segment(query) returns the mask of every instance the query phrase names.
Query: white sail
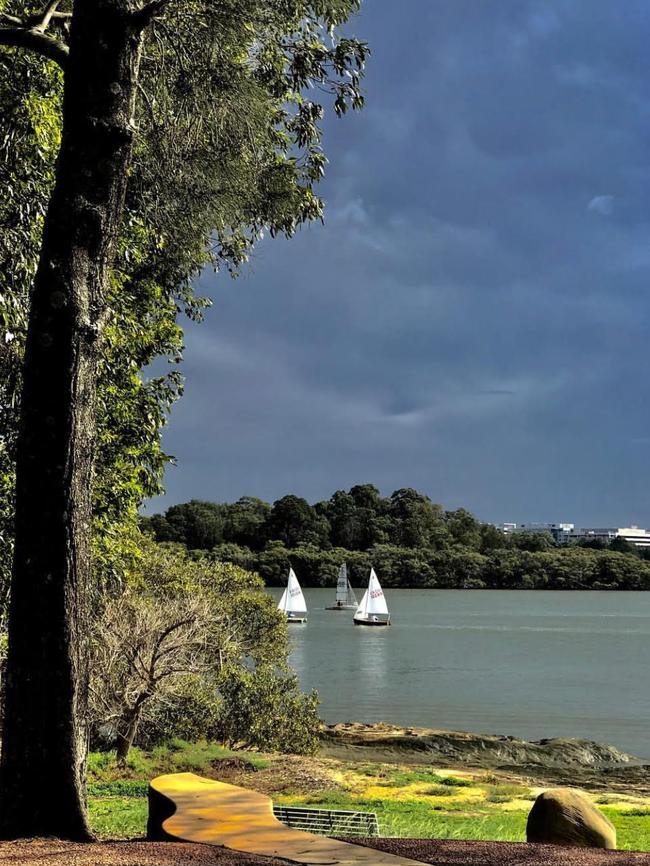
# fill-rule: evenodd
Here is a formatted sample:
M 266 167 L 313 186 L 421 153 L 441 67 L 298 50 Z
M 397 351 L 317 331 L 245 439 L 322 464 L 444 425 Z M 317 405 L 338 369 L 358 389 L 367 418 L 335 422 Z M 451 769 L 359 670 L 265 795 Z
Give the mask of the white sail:
M 289 614 L 305 614 L 307 610 L 306 602 L 298 580 L 292 568 L 290 568 L 287 586 L 277 607 Z
M 365 618 L 367 615 L 368 590 L 366 590 L 356 611 L 354 616 L 357 618 Z
M 336 601 L 343 603 L 341 604 L 347 603 L 348 593 L 348 586 L 347 567 L 345 563 L 340 568 L 337 582 L 336 597 Z
M 384 614 L 388 614 L 388 610 L 386 600 L 382 589 L 374 569 L 371 569 L 368 591 L 368 597 L 366 607 L 366 613 L 369 615 Z
M 354 620 L 378 620 L 381 616 L 382 620 L 390 615 L 389 614 L 384 594 L 374 569 L 371 569 L 368 587 L 354 615 Z

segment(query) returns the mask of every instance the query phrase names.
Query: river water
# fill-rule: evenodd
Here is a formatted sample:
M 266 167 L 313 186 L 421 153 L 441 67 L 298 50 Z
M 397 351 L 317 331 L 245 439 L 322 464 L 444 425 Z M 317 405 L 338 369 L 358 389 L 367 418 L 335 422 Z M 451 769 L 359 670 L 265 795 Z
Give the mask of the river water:
M 308 624 L 290 626 L 293 651 L 290 659 L 304 689 L 317 688 L 321 699 L 321 717 L 326 721 L 385 721 L 398 724 L 520 736 L 525 738 L 582 737 L 608 742 L 650 761 L 650 592 L 598 592 L 386 590 L 393 621 L 392 628 L 353 627 L 351 611 L 333 612 L 323 610 L 334 598 L 334 589 L 307 589 L 305 593 L 309 610 Z M 278 599 L 281 590 L 271 590 Z

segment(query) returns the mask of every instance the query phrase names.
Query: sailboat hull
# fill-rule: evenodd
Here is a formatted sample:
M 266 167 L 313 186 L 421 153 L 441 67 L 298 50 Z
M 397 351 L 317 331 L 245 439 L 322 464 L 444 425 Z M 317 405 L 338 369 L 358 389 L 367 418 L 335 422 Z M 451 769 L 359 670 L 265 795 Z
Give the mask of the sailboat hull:
M 339 605 L 335 604 L 326 607 L 325 610 L 333 610 L 337 611 L 346 610 L 356 610 L 358 606 L 357 604 L 343 604 Z
M 386 619 L 372 618 L 366 618 L 368 619 L 354 617 L 353 620 L 354 625 L 361 626 L 376 627 L 387 626 L 391 626 L 390 617 Z
M 304 614 L 295 614 L 291 616 L 287 615 L 287 620 L 288 624 L 303 624 L 307 622 L 307 617 L 306 613 Z

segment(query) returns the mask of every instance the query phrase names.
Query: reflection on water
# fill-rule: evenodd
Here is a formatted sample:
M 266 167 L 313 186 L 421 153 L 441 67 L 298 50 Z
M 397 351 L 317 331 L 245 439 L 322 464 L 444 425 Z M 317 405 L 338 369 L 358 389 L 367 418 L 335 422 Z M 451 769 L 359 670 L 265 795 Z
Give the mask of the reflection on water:
M 367 683 L 367 688 L 377 690 L 384 688 L 388 674 L 388 654 L 392 627 L 374 627 L 352 626 L 356 634 L 355 641 L 358 651 L 358 667 L 363 673 Z
M 307 626 L 291 626 L 292 662 L 305 689 L 318 688 L 321 699 L 321 716 L 327 721 L 387 721 L 402 724 L 510 734 L 534 738 L 546 736 L 581 736 L 610 742 L 650 760 L 650 734 L 647 727 L 650 705 L 650 593 L 484 591 L 388 590 L 387 595 L 393 623 L 391 628 L 354 627 L 351 611 L 325 611 L 325 605 L 331 602 L 333 590 L 306 590 L 310 618 Z

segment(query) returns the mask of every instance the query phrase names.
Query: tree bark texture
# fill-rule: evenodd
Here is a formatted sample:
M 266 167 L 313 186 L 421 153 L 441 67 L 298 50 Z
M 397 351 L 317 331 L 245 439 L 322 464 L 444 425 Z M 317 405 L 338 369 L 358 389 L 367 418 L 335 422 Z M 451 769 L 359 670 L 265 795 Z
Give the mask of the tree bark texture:
M 118 766 L 125 767 L 129 753 L 136 735 L 139 723 L 142 708 L 142 704 L 139 704 L 128 713 L 125 713 L 120 729 L 121 733 L 118 734 L 116 753 L 116 761 Z
M 87 667 L 87 597 L 90 573 L 91 505 L 97 359 L 106 312 L 106 289 L 123 212 L 125 187 L 132 147 L 134 108 L 142 27 L 129 9 L 129 0 L 75 0 L 65 80 L 62 142 L 57 164 L 55 185 L 46 216 L 41 254 L 32 294 L 24 370 L 21 428 L 17 452 L 16 546 L 11 588 L 3 741 L 0 763 L 0 837 L 48 836 L 77 840 L 89 839 L 85 799 Z

